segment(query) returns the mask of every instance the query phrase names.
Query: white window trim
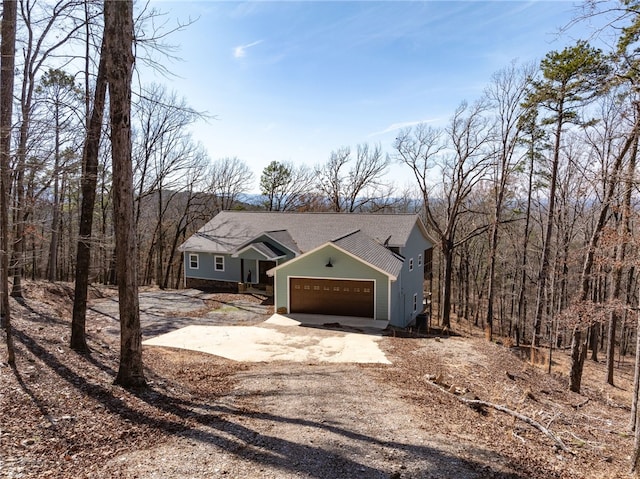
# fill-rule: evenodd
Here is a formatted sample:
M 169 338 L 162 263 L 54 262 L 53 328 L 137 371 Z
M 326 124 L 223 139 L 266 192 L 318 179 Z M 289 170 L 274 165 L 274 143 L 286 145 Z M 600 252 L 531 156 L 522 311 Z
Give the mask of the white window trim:
M 414 260 L 415 259 L 411 258 L 409 260 L 409 271 L 413 271 L 414 265 Z
M 224 272 L 225 270 L 225 260 L 224 256 L 223 256 L 218 255 L 214 256 L 214 271 L 220 272 Z M 221 268 L 218 267 L 218 258 L 222 259 L 221 264 Z
M 418 257 L 418 267 L 421 267 L 422 265 L 422 254 L 419 254 Z
M 195 270 L 199 269 L 199 254 L 195 253 L 190 253 L 189 256 L 189 268 L 193 270 Z M 193 266 L 194 262 L 194 257 L 195 259 L 195 266 Z
M 413 312 L 417 312 L 417 303 L 418 305 L 417 296 L 418 296 L 417 293 L 414 293 L 413 298 Z

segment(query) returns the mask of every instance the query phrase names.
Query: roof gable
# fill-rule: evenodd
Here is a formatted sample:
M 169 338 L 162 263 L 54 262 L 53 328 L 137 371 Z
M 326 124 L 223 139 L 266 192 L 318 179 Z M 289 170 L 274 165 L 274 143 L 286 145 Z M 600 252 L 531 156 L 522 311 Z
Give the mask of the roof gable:
M 403 263 L 403 258 L 370 238 L 362 232 L 358 230 L 332 242 L 335 246 L 352 256 L 364 261 L 379 270 L 390 276 L 395 280 L 400 273 Z
M 274 261 L 279 258 L 286 257 L 285 253 L 280 250 L 274 246 L 268 243 L 262 242 L 254 242 L 256 243 L 251 243 L 241 248 L 235 252 L 232 256 L 235 257 L 245 257 L 246 252 L 252 251 L 256 252 L 266 260 Z
M 278 270 L 289 267 L 294 263 L 312 255 L 323 252 L 328 248 L 334 248 L 384 274 L 393 281 L 397 280 L 402 268 L 404 259 L 378 243 L 359 231 L 355 231 L 345 236 L 323 244 L 304 254 L 271 269 L 267 271 L 268 276 L 273 276 Z

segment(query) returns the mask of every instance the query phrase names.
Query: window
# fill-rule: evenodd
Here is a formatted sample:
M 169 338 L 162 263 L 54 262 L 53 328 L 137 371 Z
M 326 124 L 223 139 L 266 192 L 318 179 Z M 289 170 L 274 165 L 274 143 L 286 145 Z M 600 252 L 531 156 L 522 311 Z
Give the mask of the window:
M 414 261 L 412 257 L 409 261 L 409 271 L 413 271 Z
M 419 254 L 418 257 L 418 267 L 422 267 L 422 254 Z
M 417 310 L 417 293 L 414 293 L 413 298 L 413 312 L 416 312 Z
M 190 269 L 198 269 L 199 267 L 199 255 L 197 254 L 189 254 L 189 265 Z
M 215 256 L 214 259 L 214 267 L 215 271 L 224 271 L 224 257 L 222 256 Z

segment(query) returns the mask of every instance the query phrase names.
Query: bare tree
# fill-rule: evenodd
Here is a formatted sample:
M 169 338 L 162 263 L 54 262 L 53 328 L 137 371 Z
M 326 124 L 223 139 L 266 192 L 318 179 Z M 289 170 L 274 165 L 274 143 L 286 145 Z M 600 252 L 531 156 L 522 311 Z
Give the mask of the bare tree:
M 162 85 L 154 83 L 143 87 L 133 112 L 136 128 L 134 140 L 134 175 L 136 195 L 136 222 L 140 219 L 143 198 L 154 194 L 163 189 L 171 189 L 174 183 L 179 182 L 181 172 L 189 167 L 188 155 L 183 154 L 184 149 L 191 149 L 192 143 L 187 129 L 196 119 L 205 118 L 202 114 L 189 107 L 184 98 L 178 99 L 176 92 L 170 92 Z
M 533 71 L 533 66 L 528 66 L 518 69 L 514 62 L 510 66 L 496 73 L 492 78 L 492 83 L 485 93 L 494 109 L 496 117 L 496 138 L 498 142 L 498 148 L 496 152 L 496 158 L 492 166 L 492 180 L 494 184 L 494 209 L 491 221 L 489 241 L 489 262 L 486 323 L 487 327 L 487 338 L 491 340 L 493 329 L 494 303 L 496 284 L 496 263 L 499 235 L 499 226 L 502 220 L 503 208 L 508 185 L 512 179 L 515 171 L 519 164 L 519 158 L 516 153 L 520 140 L 521 129 L 523 124 L 520 120 L 522 113 L 522 102 L 525 96 L 528 83 Z
M 1 291 L 0 314 L 1 324 L 5 331 L 7 343 L 7 362 L 15 368 L 15 354 L 11 329 L 11 318 L 9 302 L 9 289 L 8 285 L 9 275 L 9 237 L 8 232 L 9 228 L 8 213 L 9 206 L 11 138 L 14 78 L 16 31 L 17 9 L 17 1 L 11 0 L 3 0 L 2 9 L 0 56 L 0 283 Z
M 635 137 L 640 130 L 640 115 L 637 115 L 631 132 L 622 146 L 620 150 L 616 153 L 614 162 L 609 173 L 611 180 L 609 181 L 596 219 L 594 228 L 588 243 L 580 280 L 579 302 L 584 302 L 588 300 L 591 287 L 591 275 L 597 248 L 601 238 L 611 208 L 613 204 L 614 196 L 617 189 L 619 176 L 623 165 L 623 160 L 635 142 Z M 570 389 L 575 392 L 579 392 L 583 365 L 583 358 L 572 351 L 572 358 L 577 357 L 579 361 L 571 363 L 570 384 Z M 572 341 L 572 346 L 582 347 L 579 341 Z M 575 327 L 574 334 L 580 329 Z
M 103 38 L 103 47 L 98 68 L 94 93 L 93 108 L 89 121 L 83 151 L 83 172 L 81 182 L 81 209 L 77 250 L 75 288 L 70 345 L 72 349 L 82 352 L 88 351 L 85 332 L 86 318 L 86 310 L 91 259 L 91 243 L 98 174 L 99 151 L 107 88 L 106 77 L 106 55 L 104 51 L 105 43 Z
M 208 176 L 210 179 L 207 191 L 213 195 L 214 209 L 214 213 L 225 210 L 232 209 L 237 203 L 241 195 L 249 190 L 254 179 L 254 175 L 246 163 L 236 157 L 226 157 L 212 162 Z
M 379 144 L 371 148 L 368 144 L 359 144 L 356 149 L 356 155 L 355 162 L 348 175 L 345 192 L 345 210 L 350 213 L 362 210 L 381 196 L 381 190 L 388 185 L 383 183 L 382 179 L 388 168 L 389 164 L 389 157 L 383 153 Z
M 369 205 L 374 203 L 377 198 L 385 197 L 384 190 L 389 187 L 382 181 L 389 165 L 389 157 L 383 154 L 380 144 L 372 147 L 367 144 L 358 144 L 354 161 L 350 147 L 343 147 L 332 152 L 329 159 L 326 163 L 315 168 L 318 189 L 325 195 L 332 211 L 352 213 L 363 210 Z M 349 170 L 345 171 L 349 165 Z
M 105 0 L 104 8 L 105 24 L 104 36 L 107 55 L 106 66 L 106 74 L 109 91 L 114 193 L 114 221 L 116 241 L 116 267 L 119 297 L 119 307 L 121 336 L 119 369 L 116 379 L 116 383 L 126 387 L 142 386 L 146 384 L 143 368 L 137 275 L 135 222 L 134 217 L 131 131 L 131 85 L 133 62 L 133 0 L 110 1 Z
M 265 206 L 268 211 L 293 211 L 303 207 L 307 195 L 313 188 L 315 178 L 312 171 L 304 164 L 297 166 L 290 162 L 279 162 L 273 161 L 263 169 L 260 180 L 261 193 L 266 197 Z
M 163 279 L 166 263 L 166 239 L 171 229 L 176 228 L 175 222 L 183 223 L 183 218 L 178 218 L 171 214 L 173 209 L 181 204 L 186 194 L 188 204 L 192 204 L 192 197 L 195 193 L 195 188 L 201 188 L 204 181 L 204 163 L 209 160 L 202 147 L 192 142 L 189 136 L 185 136 L 181 141 L 177 141 L 166 154 L 168 158 L 180 158 L 170 162 L 180 166 L 179 176 L 171 180 L 169 188 L 160 187 L 153 197 L 149 197 L 144 207 L 148 214 L 148 220 L 137 224 L 138 234 L 141 239 L 145 238 L 148 241 L 139 243 L 140 247 L 147 247 L 147 256 L 146 265 L 143 277 L 146 284 L 151 283 L 155 268 L 155 281 L 161 288 L 165 288 Z M 189 215 L 189 211 L 185 209 L 184 214 Z M 150 218 L 155 212 L 155 218 Z M 151 236 L 147 233 L 152 230 Z M 139 203 L 145 202 L 143 198 Z
M 136 196 L 136 211 L 135 216 L 138 235 L 138 249 L 141 260 L 146 256 L 146 267 L 142 278 L 145 283 L 151 282 L 155 271 L 156 282 L 161 286 L 165 259 L 165 243 L 166 229 L 164 215 L 174 195 L 178 193 L 183 184 L 182 176 L 189 168 L 197 146 L 192 140 L 187 128 L 195 121 L 205 116 L 189 107 L 184 99 L 179 99 L 175 93 L 169 93 L 163 85 L 152 84 L 143 88 L 134 110 L 136 133 L 134 137 L 134 172 Z M 144 209 L 147 217 L 142 218 Z
M 175 200 L 172 204 L 174 212 L 170 219 L 173 225 L 173 236 L 168 253 L 164 275 L 161 286 L 163 288 L 169 287 L 170 274 L 173 270 L 177 271 L 174 287 L 178 287 L 179 276 L 183 271 L 180 256 L 177 251 L 180 241 L 186 240 L 187 234 L 195 231 L 210 218 L 206 215 L 206 201 L 207 195 L 200 191 L 206 175 L 208 158 L 204 150 L 199 148 L 192 159 L 191 166 L 184 176 L 184 186 L 180 189 L 180 193 L 174 196 Z
M 487 229 L 486 221 L 479 224 L 462 237 L 458 237 L 458 230 L 463 218 L 471 212 L 467 201 L 474 188 L 485 179 L 492 155 L 489 145 L 491 133 L 485 114 L 485 105 L 480 103 L 470 106 L 464 102 L 456 111 L 445 133 L 422 124 L 412 129 L 403 130 L 396 139 L 394 144 L 399 161 L 409 166 L 412 170 L 422 193 L 427 224 L 435 234 L 439 241 L 444 261 L 442 287 L 441 320 L 443 327 L 450 327 L 452 282 L 454 251 L 457 246 L 469 240 Z M 430 184 L 434 181 L 430 171 L 437 167 L 441 175 L 440 188 L 436 189 Z M 443 133 L 447 134 L 448 142 L 443 142 Z
M 521 338 L 525 338 L 528 301 L 527 292 L 529 283 L 528 278 L 533 275 L 528 274 L 529 258 L 529 247 L 532 228 L 532 213 L 534 197 L 534 191 L 536 187 L 535 176 L 535 166 L 542 158 L 542 153 L 545 148 L 546 140 L 546 132 L 536 122 L 537 111 L 530 110 L 520 118 L 522 131 L 521 141 L 525 149 L 526 165 L 526 198 L 524 202 L 524 222 L 520 244 L 521 255 L 519 265 L 520 269 L 517 308 L 518 319 L 515 332 L 517 345 L 520 345 Z
M 329 203 L 331 210 L 337 212 L 343 211 L 342 199 L 344 194 L 343 189 L 343 185 L 346 177 L 344 170 L 350 159 L 351 151 L 349 147 L 343 147 L 331 152 L 329 160 L 324 164 L 315 169 L 318 183 L 317 184 L 318 188 L 326 197 Z
M 53 125 L 54 141 L 53 150 L 54 164 L 52 173 L 53 179 L 53 208 L 51 224 L 51 237 L 47 269 L 47 278 L 51 281 L 57 280 L 58 251 L 60 231 L 62 188 L 60 182 L 63 170 L 66 166 L 65 160 L 72 156 L 64 153 L 65 133 L 74 129 L 73 124 L 77 125 L 75 112 L 80 92 L 73 76 L 60 69 L 49 69 L 43 76 L 36 90 L 41 96 L 53 118 Z
M 590 241 L 596 245 L 602 244 L 601 236 L 607 237 L 613 250 L 606 261 L 612 265 L 608 302 L 612 304 L 608 320 L 607 335 L 607 383 L 613 384 L 613 371 L 617 325 L 620 321 L 622 312 L 616 304 L 622 300 L 623 292 L 623 275 L 631 230 L 631 196 L 633 188 L 627 175 L 634 176 L 638 141 L 638 117 L 640 110 L 633 92 L 624 87 L 614 89 L 601 97 L 599 115 L 600 121 L 591 128 L 585 128 L 585 142 L 590 148 L 591 163 L 597 165 L 597 170 L 589 173 L 598 180 L 595 189 L 602 203 Z M 590 246 L 587 251 L 587 260 L 593 262 L 597 251 Z M 582 285 L 583 290 L 593 284 L 593 275 L 589 274 Z M 617 225 L 606 226 L 614 219 Z M 598 331 L 597 325 L 592 325 L 591 330 Z M 621 102 L 621 97 L 630 100 Z M 597 347 L 594 341 L 594 354 Z M 612 233 L 606 234 L 606 229 Z M 624 169 L 628 170 L 625 176 Z M 617 229 L 617 233 L 612 232 Z
M 33 0 L 20 0 L 20 14 L 27 33 L 23 50 L 24 59 L 20 97 L 20 119 L 16 157 L 15 190 L 15 242 L 13 254 L 15 258 L 14 277 L 11 296 L 22 297 L 22 276 L 24 264 L 25 238 L 25 223 L 28 217 L 28 210 L 25 204 L 25 192 L 24 181 L 27 162 L 29 133 L 32 126 L 33 100 L 39 72 L 46 67 L 46 61 L 78 34 L 85 22 L 75 16 L 84 3 L 79 0 L 68 0 L 49 5 L 40 4 Z

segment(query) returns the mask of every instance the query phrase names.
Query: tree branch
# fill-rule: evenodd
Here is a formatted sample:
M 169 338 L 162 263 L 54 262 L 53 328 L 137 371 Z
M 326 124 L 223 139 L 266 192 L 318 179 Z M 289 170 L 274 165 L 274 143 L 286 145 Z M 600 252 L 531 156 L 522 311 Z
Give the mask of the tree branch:
M 562 440 L 547 428 L 538 422 L 531 418 L 515 411 L 504 406 L 477 399 L 469 399 L 462 396 L 455 395 L 436 383 L 428 380 L 427 383 L 467 405 L 474 408 L 488 407 L 509 415 L 524 422 L 537 429 L 549 438 L 553 440 L 556 445 L 563 451 L 572 455 L 576 455 L 563 442 Z

